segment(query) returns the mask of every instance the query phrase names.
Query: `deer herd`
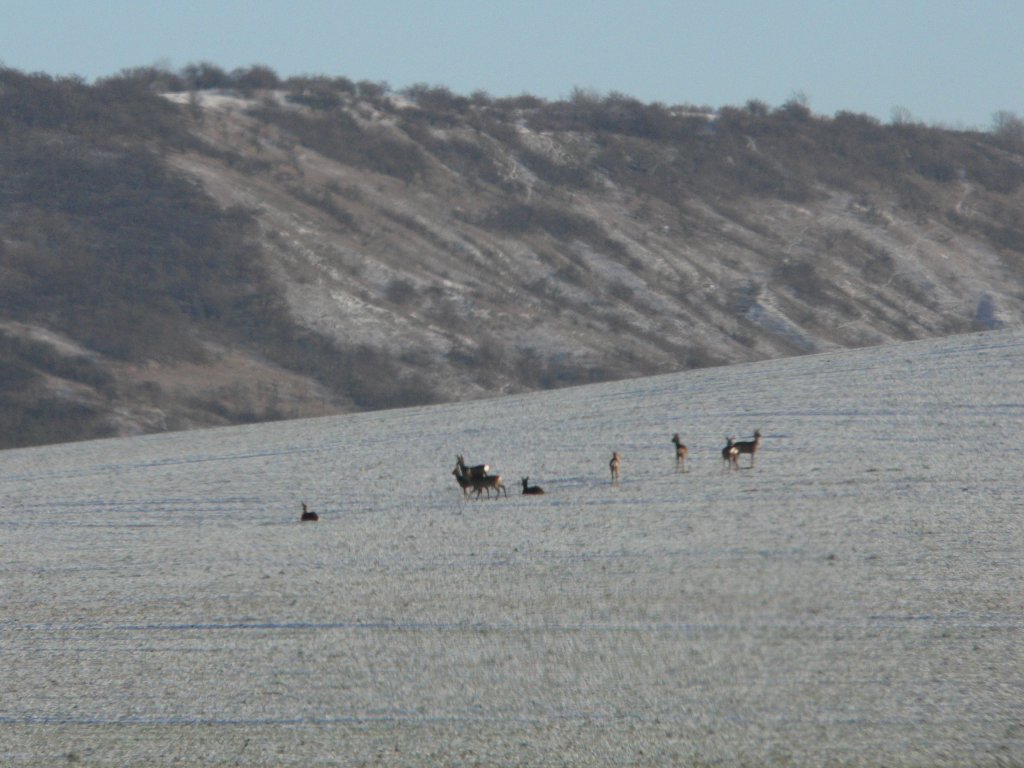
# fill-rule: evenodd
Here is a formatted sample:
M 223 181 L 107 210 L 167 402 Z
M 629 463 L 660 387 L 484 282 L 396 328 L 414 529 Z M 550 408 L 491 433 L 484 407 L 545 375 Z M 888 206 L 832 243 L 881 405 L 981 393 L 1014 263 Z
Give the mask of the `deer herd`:
M 485 490 L 489 499 L 493 489 L 497 498 L 504 494 L 507 498 L 507 490 L 499 474 L 490 474 L 490 466 L 486 464 L 467 466 L 462 455 L 458 455 L 456 465 L 452 472 L 466 499 L 475 493 L 475 498 L 479 500 Z M 751 440 L 736 441 L 735 437 L 728 437 L 721 453 L 727 469 L 740 469 L 739 457 L 745 454 L 750 456 L 750 462 L 744 468 L 754 467 L 755 455 L 760 447 L 762 438 L 760 430 L 756 430 Z M 685 471 L 685 463 L 688 453 L 688 449 L 677 432 L 670 440 L 675 447 L 676 466 L 678 471 Z M 619 485 L 622 463 L 622 455 L 616 450 L 609 462 L 612 485 Z M 544 490 L 538 486 L 529 484 L 529 477 L 521 477 L 522 494 L 529 495 L 544 494 Z
M 452 472 L 466 500 L 475 492 L 475 498 L 479 500 L 485 490 L 489 499 L 493 490 L 496 498 L 509 495 L 500 474 L 491 474 L 489 464 L 483 464 L 470 466 L 466 464 L 462 455 L 458 455 L 456 465 Z M 736 441 L 735 437 L 726 437 L 726 444 L 720 452 L 727 469 L 740 469 L 739 457 L 745 454 L 750 456 L 750 463 L 744 468 L 752 468 L 762 439 L 760 430 L 756 430 L 751 440 Z M 677 471 L 685 471 L 685 463 L 688 453 L 688 449 L 677 432 L 670 441 L 675 447 L 675 458 Z M 618 485 L 622 466 L 622 455 L 615 450 L 609 463 L 612 485 Z M 523 495 L 540 495 L 546 493 L 541 487 L 529 484 L 529 476 L 523 476 L 521 482 Z M 300 521 L 318 521 L 319 517 L 317 513 L 308 509 L 303 501 Z

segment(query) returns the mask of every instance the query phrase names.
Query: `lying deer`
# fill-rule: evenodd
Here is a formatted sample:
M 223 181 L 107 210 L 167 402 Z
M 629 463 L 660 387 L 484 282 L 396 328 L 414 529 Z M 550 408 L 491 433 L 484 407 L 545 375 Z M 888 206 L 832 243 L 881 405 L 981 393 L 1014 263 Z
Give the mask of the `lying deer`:
M 528 476 L 526 477 L 522 477 L 522 493 L 525 495 L 540 495 L 546 493 L 540 486 L 528 486 Z
M 687 456 L 688 450 L 686 445 L 682 443 L 679 434 L 677 433 L 673 435 L 671 442 L 675 444 L 676 448 L 676 465 L 679 470 L 685 471 L 685 461 Z
M 618 484 L 620 476 L 621 458 L 620 454 L 617 452 L 613 452 L 613 456 L 609 463 L 611 478 L 613 484 Z
M 759 430 L 755 430 L 753 440 L 735 442 L 734 446 L 737 451 L 737 460 L 739 454 L 748 454 L 752 457 L 749 467 L 753 467 L 755 455 L 759 448 L 761 443 L 761 434 Z
M 318 521 L 319 517 L 317 513 L 312 511 L 309 511 L 305 502 L 301 502 L 302 510 L 300 521 Z
M 739 451 L 735 444 L 735 437 L 726 437 L 727 443 L 722 450 L 722 457 L 729 467 L 734 469 L 738 469 L 738 459 Z

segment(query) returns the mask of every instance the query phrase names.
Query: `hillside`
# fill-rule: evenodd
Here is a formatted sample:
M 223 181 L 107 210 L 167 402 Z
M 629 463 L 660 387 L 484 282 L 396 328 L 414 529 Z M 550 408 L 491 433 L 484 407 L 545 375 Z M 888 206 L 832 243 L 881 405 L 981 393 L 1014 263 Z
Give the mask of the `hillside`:
M 7 446 L 450 401 L 1009 326 L 1024 323 L 1024 154 L 1018 131 L 959 132 L 908 124 L 883 125 L 863 115 L 814 116 L 802 103 L 718 108 L 661 105 L 581 92 L 562 102 L 455 95 L 443 88 L 415 87 L 396 94 L 383 85 L 324 78 L 279 79 L 263 67 L 228 75 L 206 64 L 177 74 L 141 69 L 94 84 L 0 70 L 0 441 Z

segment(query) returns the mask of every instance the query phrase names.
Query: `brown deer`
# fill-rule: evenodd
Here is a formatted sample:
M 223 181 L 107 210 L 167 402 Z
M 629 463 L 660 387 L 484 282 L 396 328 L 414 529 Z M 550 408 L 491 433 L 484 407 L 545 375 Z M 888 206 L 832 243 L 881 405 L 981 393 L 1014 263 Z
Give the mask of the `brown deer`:
M 503 492 L 507 498 L 507 490 L 503 483 L 500 475 L 486 475 L 482 477 L 469 479 L 471 485 L 476 492 L 476 498 L 479 499 L 483 490 L 487 490 L 488 499 L 489 498 L 492 487 L 495 491 L 495 497 L 499 498 Z
M 541 487 L 528 485 L 528 477 L 521 477 L 522 485 L 522 494 L 527 495 L 541 495 L 546 492 Z
M 621 455 L 617 452 L 613 452 L 613 455 L 609 463 L 612 483 L 616 485 L 619 484 L 621 463 Z
M 468 498 L 469 493 L 472 486 L 471 482 L 468 477 L 464 474 L 461 467 L 457 465 L 452 472 L 464 494 L 464 498 Z
M 727 468 L 738 469 L 738 459 L 739 451 L 736 447 L 734 437 L 726 437 L 727 445 L 721 450 L 723 461 L 727 462 Z
M 499 497 L 503 491 L 507 498 L 507 491 L 499 475 L 491 475 L 473 476 L 469 474 L 471 468 L 466 467 L 459 456 L 460 461 L 452 472 L 463 491 L 464 497 L 468 497 L 470 490 L 475 491 L 478 500 L 481 496 L 485 489 L 489 498 L 492 487 Z
M 749 467 L 753 467 L 754 463 L 755 455 L 759 448 L 761 443 L 761 432 L 755 429 L 753 440 L 735 442 L 734 446 L 737 451 L 737 467 L 738 465 L 738 455 L 743 454 L 749 454 L 751 458 Z
M 307 521 L 318 521 L 319 517 L 317 513 L 312 511 L 308 510 L 306 503 L 302 501 L 301 505 L 302 507 L 302 511 L 300 520 L 304 522 Z
M 676 466 L 678 470 L 685 471 L 685 462 L 688 451 L 687 446 L 681 442 L 680 435 L 677 433 L 673 435 L 671 442 L 676 446 Z
M 481 477 L 487 476 L 490 468 L 489 464 L 482 464 L 468 467 L 465 463 L 462 455 L 457 455 L 457 465 L 461 470 L 464 475 L 468 478 Z

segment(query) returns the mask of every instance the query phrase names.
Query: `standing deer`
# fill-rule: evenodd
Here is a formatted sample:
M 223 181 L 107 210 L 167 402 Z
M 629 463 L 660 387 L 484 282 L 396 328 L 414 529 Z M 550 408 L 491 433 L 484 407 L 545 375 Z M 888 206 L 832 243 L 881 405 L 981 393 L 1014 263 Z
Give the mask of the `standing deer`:
M 319 517 L 317 513 L 312 511 L 309 511 L 305 502 L 302 502 L 301 505 L 302 506 L 301 521 L 318 521 Z
M 738 459 L 739 451 L 736 447 L 734 437 L 726 437 L 727 443 L 722 450 L 722 458 L 727 464 L 727 468 L 738 469 Z
M 735 442 L 734 446 L 737 451 L 737 460 L 739 454 L 749 454 L 751 458 L 749 467 L 753 467 L 755 455 L 759 448 L 761 443 L 761 434 L 759 430 L 755 430 L 753 440 Z
M 609 464 L 611 475 L 611 480 L 614 485 L 618 484 L 620 479 L 621 457 L 618 452 L 614 452 Z
M 487 476 L 490 468 L 488 464 L 482 464 L 468 467 L 465 463 L 462 455 L 457 455 L 457 465 L 461 470 L 464 475 L 468 478 L 481 477 Z
M 472 486 L 470 480 L 463 472 L 461 466 L 457 465 L 452 472 L 464 494 L 464 499 L 468 498 L 469 492 Z
M 685 462 L 688 451 L 687 446 L 681 442 L 680 435 L 677 433 L 673 435 L 671 442 L 676 446 L 676 466 L 678 470 L 685 471 Z
M 479 499 L 483 490 L 487 490 L 488 499 L 489 498 L 492 487 L 495 491 L 495 497 L 499 498 L 503 492 L 507 498 L 507 490 L 503 483 L 500 475 L 486 475 L 482 477 L 469 479 L 471 485 L 476 492 L 476 498 Z
M 472 468 L 466 467 L 459 456 L 460 461 L 452 472 L 463 491 L 464 497 L 468 498 L 470 490 L 475 490 L 477 500 L 481 497 L 483 490 L 487 490 L 488 498 L 492 487 L 496 492 L 496 496 L 500 496 L 503 491 L 507 498 L 507 491 L 500 476 L 484 474 L 477 476 L 471 475 Z
M 527 495 L 540 495 L 545 493 L 541 487 L 537 486 L 528 486 L 528 477 L 521 477 L 522 485 L 522 494 Z

